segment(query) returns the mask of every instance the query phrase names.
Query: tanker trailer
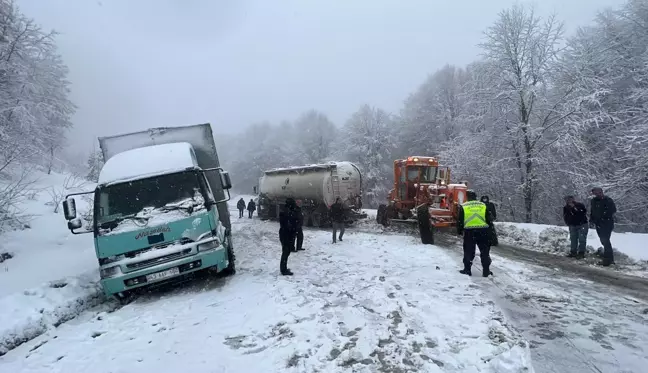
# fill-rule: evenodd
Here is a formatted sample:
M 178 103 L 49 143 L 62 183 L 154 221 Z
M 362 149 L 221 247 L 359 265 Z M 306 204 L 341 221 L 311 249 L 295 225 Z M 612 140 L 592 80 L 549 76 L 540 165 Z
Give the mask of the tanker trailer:
M 317 227 L 330 225 L 329 211 L 331 205 L 335 202 L 337 197 L 341 198 L 346 211 L 347 221 L 350 223 L 367 216 L 361 213 L 362 177 L 360 170 L 351 162 L 330 162 L 329 163 L 268 170 L 264 172 L 255 191 L 258 195 L 258 215 L 263 220 L 277 220 L 287 197 L 302 201 L 302 211 L 304 215 L 304 225 Z

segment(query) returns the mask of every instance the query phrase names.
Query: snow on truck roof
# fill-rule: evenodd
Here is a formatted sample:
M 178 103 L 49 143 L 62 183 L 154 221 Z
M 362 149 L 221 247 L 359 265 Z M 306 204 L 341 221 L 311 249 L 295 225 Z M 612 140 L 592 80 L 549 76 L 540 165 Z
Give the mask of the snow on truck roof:
M 103 184 L 126 181 L 140 178 L 181 171 L 190 168 L 198 166 L 193 148 L 188 142 L 178 142 L 148 146 L 129 150 L 116 154 L 107 161 L 101 170 L 99 177 L 98 183 Z

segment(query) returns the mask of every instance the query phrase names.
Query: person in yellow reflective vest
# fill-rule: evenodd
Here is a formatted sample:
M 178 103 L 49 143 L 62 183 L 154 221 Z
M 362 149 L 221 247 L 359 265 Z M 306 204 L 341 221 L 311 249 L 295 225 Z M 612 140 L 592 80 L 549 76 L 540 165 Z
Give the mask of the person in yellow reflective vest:
M 476 252 L 476 246 L 478 246 L 480 251 L 480 256 L 483 269 L 483 278 L 493 274 L 490 270 L 491 261 L 490 254 L 490 234 L 489 227 L 492 223 L 492 213 L 487 204 L 477 200 L 477 194 L 473 191 L 468 189 L 467 194 L 467 202 L 463 203 L 458 211 L 457 228 L 457 233 L 463 236 L 463 249 L 464 255 L 463 260 L 464 268 L 458 272 L 471 276 L 472 274 L 471 268 Z

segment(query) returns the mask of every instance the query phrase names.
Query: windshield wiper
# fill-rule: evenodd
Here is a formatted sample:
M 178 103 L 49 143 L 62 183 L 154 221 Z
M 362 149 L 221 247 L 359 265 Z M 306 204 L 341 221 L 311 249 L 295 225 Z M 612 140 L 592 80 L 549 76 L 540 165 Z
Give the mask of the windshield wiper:
M 127 219 L 131 220 L 142 221 L 145 223 L 149 220 L 151 216 L 140 215 L 136 214 L 131 214 L 118 217 L 111 220 L 100 223 L 100 227 L 105 229 L 109 229 L 111 230 L 115 228 L 118 224 Z

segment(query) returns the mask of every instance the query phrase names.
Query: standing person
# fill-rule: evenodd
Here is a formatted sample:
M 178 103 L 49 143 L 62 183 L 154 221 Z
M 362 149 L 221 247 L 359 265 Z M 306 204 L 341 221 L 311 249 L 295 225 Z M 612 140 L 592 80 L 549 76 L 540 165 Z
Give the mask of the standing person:
M 287 268 L 287 263 L 289 255 L 294 249 L 294 245 L 297 232 L 298 219 L 295 210 L 297 206 L 293 198 L 288 198 L 285 203 L 284 211 L 280 212 L 279 220 L 280 224 L 279 236 L 282 247 L 282 253 L 280 261 L 280 273 L 283 275 L 293 276 L 293 272 Z
M 252 219 L 253 214 L 256 209 L 256 205 L 252 198 L 249 202 L 247 206 L 247 207 L 249 218 L 250 219 Z
M 296 203 L 296 207 L 295 211 L 297 218 L 297 224 L 296 243 L 296 247 L 295 251 L 301 251 L 306 250 L 302 248 L 304 235 L 303 234 L 303 221 L 304 219 L 301 207 L 302 205 L 302 201 L 297 199 Z
M 491 215 L 491 221 L 489 227 L 489 232 L 490 246 L 498 246 L 498 239 L 497 234 L 494 223 L 497 217 L 496 208 L 494 203 L 490 202 L 489 197 L 490 196 L 484 195 L 479 199 L 484 203 L 485 203 L 489 210 Z
M 587 211 L 585 205 L 579 202 L 576 202 L 574 196 L 568 196 L 564 198 L 566 203 L 563 209 L 563 216 L 565 224 L 569 227 L 570 241 L 571 243 L 570 252 L 567 257 L 581 259 L 585 258 L 587 236 L 589 228 L 588 226 Z
M 609 197 L 604 194 L 602 188 L 598 187 L 594 187 L 591 191 L 594 196 L 591 201 L 590 214 L 590 224 L 595 227 L 600 240 L 604 248 L 603 259 L 599 264 L 604 266 L 608 266 L 614 263 L 614 257 L 612 245 L 610 240 L 614 227 L 614 218 L 616 211 L 616 207 L 614 201 Z
M 331 207 L 330 211 L 330 215 L 332 222 L 333 228 L 332 237 L 334 245 L 337 237 L 336 234 L 338 230 L 340 231 L 339 236 L 339 240 L 343 242 L 342 238 L 345 232 L 345 225 L 344 227 L 345 219 L 345 214 L 343 205 L 340 197 L 337 197 L 335 203 Z
M 457 233 L 463 236 L 463 244 L 464 258 L 463 256 L 464 269 L 460 270 L 460 273 L 472 276 L 471 268 L 475 255 L 477 245 L 480 251 L 480 256 L 483 269 L 483 278 L 493 274 L 490 270 L 491 260 L 489 252 L 490 251 L 489 227 L 492 223 L 490 210 L 486 204 L 477 200 L 476 192 L 468 190 L 466 194 L 467 198 L 467 202 L 463 203 L 458 213 L 457 228 Z
M 245 208 L 247 207 L 243 198 L 239 198 L 241 199 L 237 202 L 237 208 L 239 211 L 239 218 L 243 218 Z

